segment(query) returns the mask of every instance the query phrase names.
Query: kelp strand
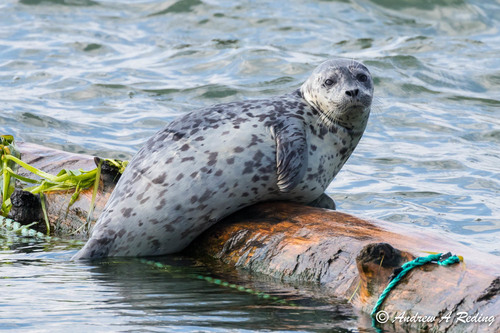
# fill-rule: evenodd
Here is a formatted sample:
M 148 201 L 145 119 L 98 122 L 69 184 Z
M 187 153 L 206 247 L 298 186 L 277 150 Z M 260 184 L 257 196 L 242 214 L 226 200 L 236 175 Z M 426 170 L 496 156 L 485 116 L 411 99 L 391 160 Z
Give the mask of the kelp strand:
M 110 159 L 100 159 L 96 168 L 89 171 L 85 171 L 81 169 L 73 170 L 63 169 L 56 175 L 49 174 L 21 160 L 20 155 L 15 149 L 13 136 L 7 135 L 0 135 L 1 172 L 2 189 L 2 202 L 0 215 L 6 217 L 12 207 L 10 197 L 15 189 L 15 182 L 11 182 L 11 178 L 17 179 L 23 183 L 35 185 L 23 188 L 24 191 L 28 191 L 34 194 L 39 194 L 45 222 L 47 229 L 47 234 L 50 234 L 50 222 L 48 217 L 45 197 L 43 193 L 51 191 L 62 191 L 75 190 L 69 201 L 67 211 L 78 198 L 82 190 L 93 187 L 91 203 L 86 221 L 77 231 L 85 226 L 89 227 L 93 212 L 99 185 L 102 165 L 105 162 L 117 168 L 120 174 L 123 172 L 128 163 L 127 161 L 114 160 Z M 34 179 L 19 175 L 15 171 L 18 165 L 42 179 Z

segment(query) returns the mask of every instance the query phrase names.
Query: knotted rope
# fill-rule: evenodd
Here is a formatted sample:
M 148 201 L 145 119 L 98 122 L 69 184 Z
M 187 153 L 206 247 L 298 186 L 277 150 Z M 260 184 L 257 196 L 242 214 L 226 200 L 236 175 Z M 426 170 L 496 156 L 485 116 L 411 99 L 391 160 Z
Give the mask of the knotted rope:
M 460 262 L 460 258 L 455 255 L 451 255 L 451 253 L 442 254 L 441 252 L 437 254 L 431 254 L 425 257 L 419 257 L 411 261 L 404 264 L 392 274 L 396 274 L 395 275 L 379 297 L 379 298 L 372 311 L 370 316 L 374 317 L 378 312 L 380 307 L 390 292 L 402 279 L 406 274 L 414 268 L 420 266 L 433 262 L 439 265 L 444 266 L 452 265 Z

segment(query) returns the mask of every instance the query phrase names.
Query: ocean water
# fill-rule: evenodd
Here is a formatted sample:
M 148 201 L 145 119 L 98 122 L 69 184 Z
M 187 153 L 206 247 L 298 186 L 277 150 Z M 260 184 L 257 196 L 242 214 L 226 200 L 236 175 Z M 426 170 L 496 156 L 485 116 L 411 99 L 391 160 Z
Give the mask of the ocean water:
M 278 95 L 297 89 L 317 64 L 334 56 L 364 61 L 374 76 L 376 97 L 368 127 L 357 149 L 328 189 L 340 210 L 368 218 L 377 218 L 403 224 L 416 224 L 449 234 L 463 243 L 500 256 L 500 0 L 430 0 L 258 1 L 246 2 L 205 0 L 5 0 L 0 3 L 0 133 L 68 151 L 129 159 L 150 136 L 177 116 L 211 104 Z M 0 238 L 0 328 L 15 331 L 153 331 L 253 331 L 257 330 L 358 332 L 366 330 L 348 306 L 310 297 L 316 286 L 288 286 L 241 272 L 203 265 L 188 258 L 167 257 L 180 268 L 175 273 L 153 270 L 136 261 L 103 263 L 90 266 L 67 261 L 77 249 L 64 243 L 25 243 L 20 239 Z M 273 293 L 296 305 L 269 302 L 248 294 L 187 278 L 194 270 Z

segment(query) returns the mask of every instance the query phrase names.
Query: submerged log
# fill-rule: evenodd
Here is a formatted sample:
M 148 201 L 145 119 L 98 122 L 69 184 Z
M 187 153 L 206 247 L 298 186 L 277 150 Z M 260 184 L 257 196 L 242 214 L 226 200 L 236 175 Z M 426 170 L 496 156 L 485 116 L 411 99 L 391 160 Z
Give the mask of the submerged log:
M 192 243 L 186 252 L 198 258 L 216 258 L 233 266 L 268 275 L 284 281 L 314 282 L 320 284 L 327 294 L 337 298 L 350 299 L 353 306 L 365 313 L 370 313 L 393 271 L 404 263 L 417 257 L 428 255 L 425 251 L 448 252 L 464 256 L 464 263 L 445 267 L 429 264 L 412 270 L 391 292 L 381 308 L 389 316 L 387 325 L 398 331 L 405 329 L 416 329 L 426 331 L 469 332 L 500 332 L 500 257 L 480 252 L 454 241 L 446 234 L 419 227 L 411 227 L 380 221 L 368 221 L 345 213 L 282 202 L 270 202 L 249 207 L 226 218 L 207 231 Z M 90 206 L 91 190 L 84 191 L 72 207 L 66 209 L 72 193 L 51 193 L 46 196 L 51 223 L 58 235 L 70 235 L 84 223 Z M 45 171 L 54 173 L 63 168 L 82 168 L 88 170 L 95 167 L 93 157 L 68 153 L 26 143 L 18 145 L 23 160 Z M 92 224 L 101 211 L 113 188 L 113 184 L 105 181 L 100 187 Z

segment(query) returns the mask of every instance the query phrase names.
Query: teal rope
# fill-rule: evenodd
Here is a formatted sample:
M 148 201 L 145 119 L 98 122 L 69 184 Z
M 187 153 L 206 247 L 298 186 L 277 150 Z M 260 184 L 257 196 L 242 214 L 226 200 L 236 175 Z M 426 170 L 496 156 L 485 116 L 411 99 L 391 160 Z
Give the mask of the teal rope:
M 401 270 L 397 276 L 393 278 L 384 290 L 380 296 L 371 313 L 371 316 L 374 317 L 378 312 L 380 307 L 390 292 L 401 280 L 409 271 L 416 267 L 424 265 L 428 263 L 433 262 L 437 263 L 438 265 L 445 266 L 451 265 L 460 262 L 460 258 L 456 255 L 452 255 L 445 259 L 441 260 L 440 259 L 443 254 L 441 253 L 439 254 L 432 254 L 425 257 L 419 257 L 413 260 L 402 265 Z

